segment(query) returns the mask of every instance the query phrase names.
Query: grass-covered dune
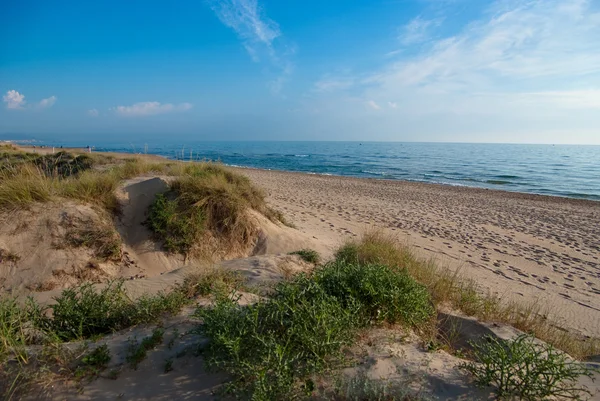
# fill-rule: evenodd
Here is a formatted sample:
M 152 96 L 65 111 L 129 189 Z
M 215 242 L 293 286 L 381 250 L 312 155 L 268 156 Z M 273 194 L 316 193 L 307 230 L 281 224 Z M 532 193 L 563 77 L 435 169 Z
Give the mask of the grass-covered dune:
M 100 281 L 120 276 L 125 262 L 122 258 L 127 242 L 119 225 L 123 210 L 123 202 L 119 197 L 119 191 L 126 192 L 128 180 L 135 178 L 161 177 L 168 186 L 167 192 L 158 194 L 148 209 L 140 210 L 147 218 L 132 229 L 139 232 L 150 229 L 155 246 L 169 255 L 180 256 L 185 260 L 215 260 L 229 254 L 241 256 L 250 251 L 257 238 L 260 228 L 253 212 L 278 223 L 283 222 L 283 216 L 266 205 L 264 193 L 243 176 L 218 163 L 204 162 L 182 162 L 141 155 L 133 156 L 59 152 L 42 154 L 25 152 L 17 148 L 4 146 L 0 151 L 0 219 L 3 223 L 0 229 L 0 285 L 5 284 L 8 288 L 25 287 L 31 290 L 48 290 L 92 279 Z M 36 270 L 41 273 L 34 277 L 19 278 L 19 271 Z M 128 249 L 129 257 L 135 250 Z

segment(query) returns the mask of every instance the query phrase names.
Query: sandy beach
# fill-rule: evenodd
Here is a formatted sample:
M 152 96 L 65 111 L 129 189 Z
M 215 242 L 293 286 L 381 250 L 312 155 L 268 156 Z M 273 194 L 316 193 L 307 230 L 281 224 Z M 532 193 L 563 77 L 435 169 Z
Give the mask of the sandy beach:
M 519 302 L 541 304 L 548 312 L 548 318 L 567 329 L 588 336 L 600 336 L 600 202 L 589 201 L 471 188 L 386 180 L 362 179 L 250 169 L 237 169 L 268 192 L 268 203 L 284 212 L 298 228 L 332 250 L 346 238 L 357 236 L 369 228 L 376 227 L 391 231 L 423 257 L 431 258 L 450 269 L 460 269 L 461 274 L 476 280 L 483 290 Z

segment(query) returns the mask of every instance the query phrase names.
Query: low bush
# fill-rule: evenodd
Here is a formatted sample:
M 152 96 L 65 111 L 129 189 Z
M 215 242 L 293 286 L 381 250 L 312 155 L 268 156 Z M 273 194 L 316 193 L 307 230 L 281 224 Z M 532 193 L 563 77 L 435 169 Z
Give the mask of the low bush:
M 592 377 L 593 370 L 583 363 L 570 360 L 567 356 L 550 345 L 536 343 L 533 337 L 526 335 L 522 335 L 511 341 L 503 341 L 493 337 L 485 337 L 482 342 L 474 343 L 474 354 L 476 362 L 466 363 L 461 367 L 473 375 L 477 384 L 483 386 L 494 386 L 498 398 L 516 398 L 526 400 L 572 399 L 579 400 L 592 394 L 589 390 L 578 385 L 577 380 L 580 376 Z
M 12 356 L 16 358 L 19 362 L 25 363 L 29 360 L 26 350 L 27 345 L 46 341 L 50 335 L 44 329 L 44 310 L 31 299 L 29 299 L 23 304 L 15 297 L 0 297 L 0 363 L 2 363 L 8 358 Z
M 127 351 L 126 360 L 134 370 L 138 368 L 139 364 L 147 357 L 147 352 L 158 346 L 163 342 L 164 330 L 160 328 L 155 328 L 151 335 L 142 339 L 141 343 L 138 343 L 137 339 L 130 339 L 129 347 Z
M 298 274 L 292 281 L 279 283 L 274 289 L 269 299 L 250 306 L 239 306 L 234 298 L 220 297 L 213 308 L 205 309 L 199 308 L 197 314 L 203 321 L 198 330 L 210 340 L 207 350 L 209 366 L 225 370 L 235 378 L 231 390 L 259 400 L 284 399 L 299 390 L 299 384 L 304 383 L 303 388 L 308 391 L 313 387 L 308 378 L 310 374 L 321 372 L 341 361 L 343 348 L 353 343 L 357 330 L 376 321 L 402 322 L 408 324 L 416 324 L 427 319 L 433 310 L 426 292 L 408 278 L 381 265 L 353 265 L 342 261 L 328 264 L 318 269 L 312 275 Z M 364 280 L 349 278 L 363 269 L 370 273 L 360 275 Z M 386 279 L 394 283 L 379 289 L 373 287 L 384 284 Z M 379 275 L 375 270 L 384 270 Z
M 159 194 L 149 209 L 148 220 L 148 227 L 164 242 L 163 245 L 167 252 L 176 253 L 180 253 L 187 256 L 192 250 L 204 230 L 204 217 L 201 209 L 197 208 L 191 208 L 185 209 L 180 206 L 178 200 L 170 200 L 163 194 Z
M 166 294 L 162 293 L 152 296 L 145 296 L 133 301 L 123 288 L 123 281 L 112 281 L 99 291 L 90 284 L 85 284 L 79 287 L 64 290 L 60 296 L 56 298 L 56 303 L 52 306 L 53 313 L 52 317 L 47 324 L 58 337 L 65 341 L 88 338 L 99 335 L 108 334 L 115 331 L 138 324 L 154 321 L 165 313 L 175 313 L 181 309 L 188 300 L 179 292 L 175 291 Z
M 290 253 L 290 255 L 297 255 L 303 260 L 309 263 L 315 264 L 315 265 L 319 263 L 320 261 L 320 256 L 318 252 L 314 250 L 310 249 L 303 249 L 301 250 L 295 251 Z
M 581 337 L 559 327 L 548 318 L 549 312 L 543 305 L 507 302 L 495 295 L 485 294 L 474 281 L 462 276 L 460 272 L 444 268 L 429 260 L 421 260 L 413 254 L 408 247 L 401 245 L 394 236 L 386 234 L 379 230 L 367 231 L 360 240 L 350 241 L 338 250 L 336 259 L 360 263 L 378 263 L 388 266 L 394 270 L 404 270 L 412 277 L 427 288 L 435 304 L 449 306 L 484 321 L 504 322 L 545 341 L 577 358 L 596 355 L 600 352 L 600 339 Z
M 342 259 L 315 270 L 313 278 L 329 295 L 333 296 L 345 307 L 349 305 L 360 305 L 361 314 L 368 321 L 399 323 L 416 326 L 428 320 L 435 311 L 428 292 L 425 287 L 418 283 L 403 270 L 398 271 L 382 264 L 366 264 L 352 263 Z

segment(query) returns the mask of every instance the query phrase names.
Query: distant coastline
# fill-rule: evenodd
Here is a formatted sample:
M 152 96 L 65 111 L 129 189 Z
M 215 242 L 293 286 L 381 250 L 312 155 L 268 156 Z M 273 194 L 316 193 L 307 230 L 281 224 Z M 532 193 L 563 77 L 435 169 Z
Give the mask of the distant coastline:
M 600 164 L 592 162 L 600 159 L 600 147 L 569 145 L 556 146 L 548 145 L 458 144 L 424 143 L 313 142 L 192 142 L 182 145 L 155 144 L 151 146 L 119 143 L 92 146 L 93 151 L 112 152 L 134 154 L 146 153 L 179 160 L 217 160 L 229 166 L 325 175 L 427 183 L 521 193 L 600 201 Z M 85 151 L 87 145 L 80 143 L 66 143 L 64 148 Z M 60 147 L 49 141 L 38 141 L 36 145 Z M 23 145 L 33 146 L 31 142 Z

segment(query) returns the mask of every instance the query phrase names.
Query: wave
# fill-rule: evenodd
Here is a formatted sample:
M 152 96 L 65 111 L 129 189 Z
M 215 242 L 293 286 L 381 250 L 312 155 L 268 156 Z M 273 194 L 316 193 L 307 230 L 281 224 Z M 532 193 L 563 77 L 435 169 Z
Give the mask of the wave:
M 374 175 L 383 176 L 390 176 L 392 175 L 386 172 L 380 171 L 362 170 L 361 169 L 361 173 Z

